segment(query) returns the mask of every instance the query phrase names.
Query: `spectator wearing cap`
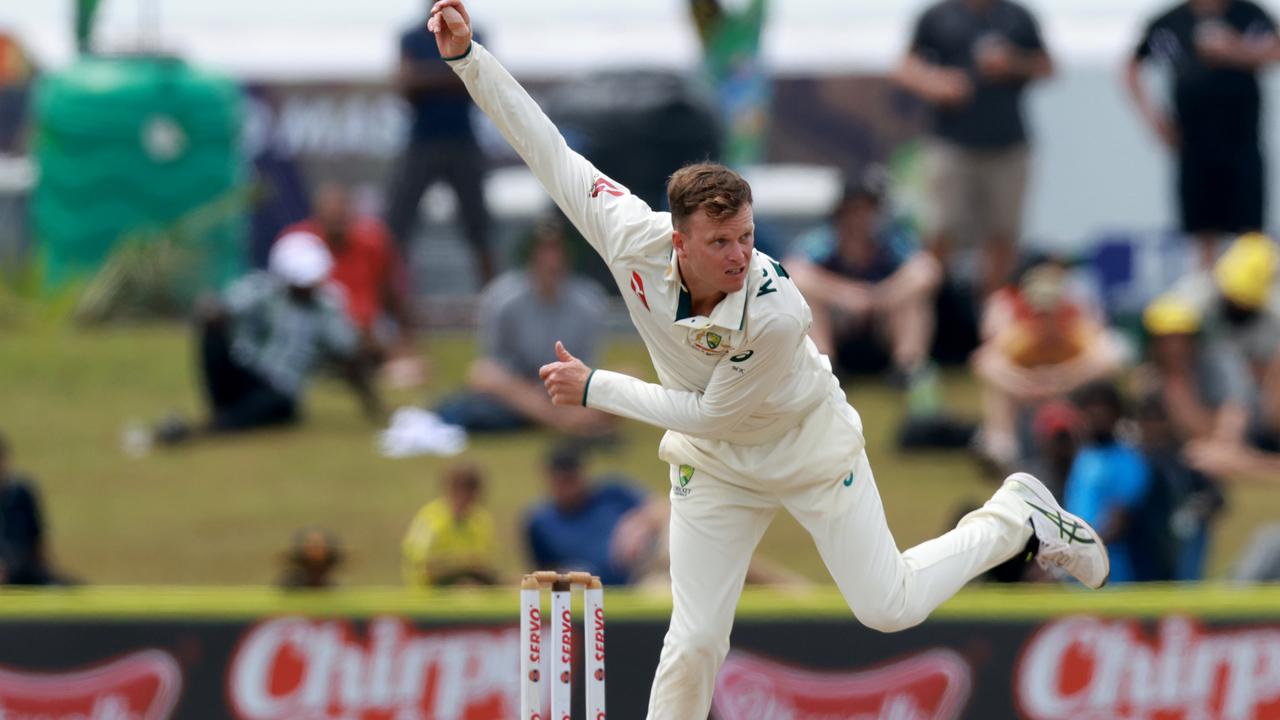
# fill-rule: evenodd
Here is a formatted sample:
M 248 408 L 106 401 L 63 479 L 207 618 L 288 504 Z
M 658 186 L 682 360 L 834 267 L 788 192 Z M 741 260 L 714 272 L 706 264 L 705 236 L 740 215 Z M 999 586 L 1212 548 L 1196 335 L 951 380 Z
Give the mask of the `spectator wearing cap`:
M 306 528 L 296 532 L 291 546 L 284 556 L 284 570 L 279 583 L 280 588 L 291 590 L 298 589 L 324 589 L 333 587 L 336 583 L 332 574 L 343 561 L 344 554 L 337 538 L 332 532 L 317 528 Z
M 1280 479 L 1280 292 L 1276 288 L 1280 254 L 1273 240 L 1254 232 L 1237 238 L 1209 271 L 1197 271 L 1179 281 L 1168 293 L 1156 299 L 1144 312 L 1144 325 L 1150 338 L 1149 351 L 1159 390 L 1176 431 L 1189 441 L 1185 451 L 1195 467 L 1211 475 Z
M 642 570 L 661 550 L 658 546 L 668 518 L 668 507 L 663 499 L 650 497 L 626 477 L 612 475 L 592 481 L 583 473 L 583 453 L 575 446 L 563 445 L 553 450 L 546 463 L 547 499 L 531 508 L 526 519 L 526 533 L 531 561 L 538 570 L 583 571 L 599 576 L 605 584 L 625 584 L 636 580 Z
M 941 267 L 931 255 L 919 251 L 913 233 L 886 211 L 886 172 L 876 165 L 847 183 L 828 223 L 797 239 L 786 261 L 787 269 L 814 311 L 810 334 L 819 351 L 829 356 L 833 365 L 848 371 L 877 371 L 889 367 L 909 387 L 918 388 L 936 375 L 928 355 L 934 331 L 934 302 L 942 277 Z
M 1125 352 L 1122 344 L 1066 294 L 1066 270 L 1058 263 L 1044 260 L 1025 269 L 1016 285 L 1001 291 L 1002 297 L 994 297 L 1006 319 L 990 326 L 990 334 L 973 355 L 971 364 L 983 388 L 983 420 L 977 442 L 980 454 L 1000 467 L 1009 468 L 1028 456 L 1026 422 L 1038 406 L 1053 399 L 1061 399 L 1090 382 L 1115 375 L 1122 369 Z
M 157 440 L 166 444 L 180 443 L 198 434 L 235 432 L 296 422 L 299 415 L 299 404 L 308 379 L 328 360 L 343 364 L 368 416 L 374 420 L 381 410 L 366 373 L 357 363 L 358 335 L 346 316 L 341 295 L 326 284 L 333 262 L 325 242 L 310 233 L 296 232 L 281 238 L 271 249 L 268 272 L 252 272 L 234 283 L 220 300 L 204 303 L 200 310 L 200 362 L 204 389 L 209 405 L 209 419 L 196 427 L 179 418 L 170 418 L 157 429 Z
M 367 361 L 375 365 L 390 361 L 419 377 L 422 373 L 421 362 L 416 357 L 413 345 L 415 322 L 406 269 L 387 228 L 378 219 L 357 214 L 348 188 L 336 182 L 325 182 L 315 192 L 313 215 L 286 228 L 281 237 L 294 232 L 306 232 L 322 239 L 330 252 L 333 264 L 329 279 L 333 286 L 342 290 L 348 317 L 359 333 L 362 352 Z
M 497 580 L 493 564 L 496 545 L 494 521 L 489 511 L 480 504 L 483 490 L 483 480 L 479 469 L 473 465 L 465 464 L 451 467 L 446 474 L 444 494 L 423 506 L 414 517 L 402 541 L 403 575 L 405 584 L 412 587 L 442 586 L 464 584 L 493 585 Z
M 556 360 L 555 343 L 560 340 L 588 362 L 596 355 L 604 329 L 605 294 L 594 281 L 570 273 L 563 218 L 555 218 L 537 223 L 529 240 L 526 267 L 506 273 L 486 287 L 480 299 L 477 323 L 479 357 L 467 370 L 467 390 L 443 400 L 437 412 L 447 422 L 475 432 L 509 431 L 540 426 L 579 437 L 605 434 L 615 427 L 615 418 L 594 408 L 552 405 L 538 372 L 542 366 Z
M 1127 414 L 1125 401 L 1116 386 L 1109 382 L 1092 382 L 1078 389 L 1073 395 L 1073 401 L 1083 417 L 1084 440 L 1075 458 L 1065 487 L 1064 506 L 1094 527 L 1106 545 L 1110 556 L 1110 583 L 1125 583 L 1140 580 L 1139 565 L 1147 561 L 1141 554 L 1152 552 L 1152 545 L 1142 542 L 1139 524 L 1150 486 L 1150 469 L 1140 451 L 1118 437 L 1118 426 Z
M 1074 405 L 1065 400 L 1052 400 L 1040 406 L 1032 418 L 1032 436 L 1035 448 L 1035 475 L 1058 497 L 1062 497 L 1062 492 L 1083 436 L 1083 419 Z

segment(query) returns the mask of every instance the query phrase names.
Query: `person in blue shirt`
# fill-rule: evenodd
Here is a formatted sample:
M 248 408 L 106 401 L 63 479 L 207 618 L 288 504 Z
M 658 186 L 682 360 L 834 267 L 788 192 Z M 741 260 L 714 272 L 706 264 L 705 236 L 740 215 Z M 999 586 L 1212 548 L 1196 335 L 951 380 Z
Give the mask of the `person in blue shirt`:
M 1084 418 L 1086 439 L 1075 458 L 1066 482 L 1065 508 L 1097 529 L 1110 554 L 1111 569 L 1109 583 L 1133 582 L 1141 578 L 1140 568 L 1148 559 L 1141 555 L 1149 549 L 1139 539 L 1150 483 L 1150 468 L 1141 451 L 1117 437 L 1117 427 L 1125 417 L 1126 409 L 1123 397 L 1113 383 L 1102 381 L 1086 385 L 1076 392 L 1072 399 Z
M 418 221 L 419 202 L 426 190 L 437 181 L 445 181 L 456 195 L 459 219 L 473 252 L 480 284 L 486 284 L 495 277 L 496 269 L 489 244 L 491 219 L 483 191 L 485 160 L 472 128 L 470 115 L 473 103 L 463 83 L 441 58 L 433 34 L 427 30 L 425 19 L 407 30 L 400 38 L 399 66 L 396 78 L 398 89 L 410 107 L 411 120 L 408 141 L 398 164 L 394 170 L 388 196 L 386 222 L 405 257 Z
M 649 498 L 645 492 L 629 485 L 622 476 L 606 476 L 592 483 L 582 471 L 582 451 L 575 446 L 565 445 L 553 449 L 546 466 L 549 499 L 531 509 L 527 517 L 526 532 L 532 562 L 538 570 L 584 571 L 600 577 L 605 585 L 627 584 L 636 580 L 642 565 L 660 551 L 659 545 L 667 516 L 665 503 Z

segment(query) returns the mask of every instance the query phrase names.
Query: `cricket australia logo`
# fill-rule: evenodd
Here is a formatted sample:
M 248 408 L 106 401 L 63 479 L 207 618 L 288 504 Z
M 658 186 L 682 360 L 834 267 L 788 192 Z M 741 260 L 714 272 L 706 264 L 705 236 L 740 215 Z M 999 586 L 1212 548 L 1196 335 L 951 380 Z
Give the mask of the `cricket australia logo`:
M 709 330 L 698 330 L 690 335 L 690 343 L 696 349 L 708 355 L 722 355 L 728 352 L 729 348 L 723 345 L 723 336 L 715 331 Z
M 673 487 L 673 492 L 679 496 L 686 497 L 691 494 L 692 490 L 688 486 L 694 476 L 695 470 L 691 465 L 685 464 L 681 464 L 678 470 L 678 486 Z

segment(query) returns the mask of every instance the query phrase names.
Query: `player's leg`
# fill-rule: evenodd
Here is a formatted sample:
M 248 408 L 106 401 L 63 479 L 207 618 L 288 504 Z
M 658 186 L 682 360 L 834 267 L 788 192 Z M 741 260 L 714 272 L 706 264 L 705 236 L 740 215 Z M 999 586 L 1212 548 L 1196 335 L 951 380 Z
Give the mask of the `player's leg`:
M 784 505 L 811 534 L 824 561 L 855 616 L 868 627 L 887 632 L 913 627 L 973 578 L 1024 549 L 1032 533 L 1029 508 L 1004 487 L 981 508 L 967 515 L 954 530 L 900 554 L 887 522 L 871 469 L 864 451 L 845 477 L 830 477 L 798 487 L 784 498 Z
M 651 691 L 648 720 L 685 720 L 708 717 L 716 675 L 727 653 L 732 622 L 751 556 L 776 510 L 771 501 L 692 468 L 686 483 L 681 484 L 681 466 L 671 467 L 673 488 L 669 543 L 673 607 L 670 627 L 665 637 L 660 662 Z

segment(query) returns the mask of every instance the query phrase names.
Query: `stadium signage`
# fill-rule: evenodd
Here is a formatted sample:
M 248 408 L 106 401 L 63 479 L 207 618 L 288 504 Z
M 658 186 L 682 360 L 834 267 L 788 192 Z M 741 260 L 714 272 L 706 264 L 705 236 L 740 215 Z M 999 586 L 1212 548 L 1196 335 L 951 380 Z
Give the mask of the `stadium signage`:
M 951 720 L 960 717 L 972 688 L 969 664 L 951 650 L 935 649 L 875 669 L 825 672 L 801 669 L 746 652 L 733 652 L 727 659 L 718 677 L 714 699 L 715 716 L 720 720 L 826 720 L 837 717 L 852 720 Z
M 158 650 L 142 650 L 102 665 L 69 672 L 37 673 L 0 670 L 0 720 L 162 720 L 169 718 L 182 690 L 182 674 L 176 661 L 168 653 Z
M 348 719 L 375 720 L 414 717 L 454 720 L 511 717 L 517 715 L 518 679 L 512 671 L 512 660 L 520 650 L 517 628 L 420 632 L 399 618 L 379 617 L 370 622 L 366 639 L 359 637 L 349 622 L 288 617 L 265 621 L 249 630 L 234 653 L 228 675 L 228 693 L 236 717 L 242 720 Z
M 1135 620 L 1070 617 L 1047 624 L 1030 639 L 1016 667 L 1015 696 L 1023 715 L 1032 720 L 1057 720 L 1061 718 L 1088 718 L 1186 720 L 1202 718 L 1246 719 L 1280 717 L 1280 628 L 1238 628 L 1226 631 L 1205 630 L 1189 618 L 1173 616 L 1161 620 L 1150 638 Z

